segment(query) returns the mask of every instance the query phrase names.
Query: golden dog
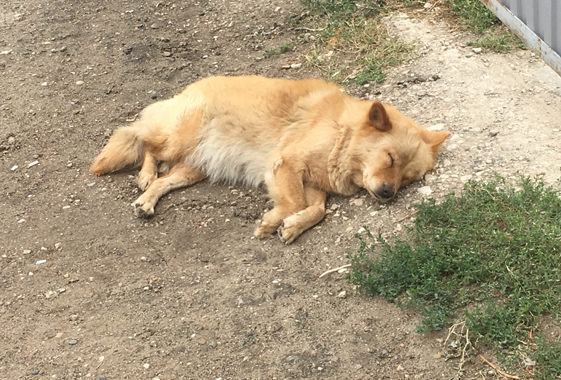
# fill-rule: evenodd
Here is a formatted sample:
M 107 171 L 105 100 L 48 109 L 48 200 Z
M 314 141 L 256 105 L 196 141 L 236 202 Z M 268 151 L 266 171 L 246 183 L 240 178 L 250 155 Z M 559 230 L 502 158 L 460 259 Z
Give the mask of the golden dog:
M 254 234 L 258 237 L 278 231 L 281 240 L 288 244 L 324 218 L 327 193 L 332 192 L 349 196 L 364 188 L 379 201 L 386 201 L 394 197 L 398 189 L 432 169 L 440 146 L 451 133 L 430 131 L 421 127 L 390 105 L 376 101 L 360 100 L 344 94 L 336 85 L 315 79 L 296 80 L 274 79 L 257 76 L 236 77 L 210 77 L 191 84 L 180 94 L 170 99 L 151 104 L 142 111 L 138 120 L 131 125 L 117 129 L 90 168 L 91 173 L 98 175 L 118 170 L 130 164 L 143 164 L 137 178 L 138 186 L 145 191 L 133 204 L 136 214 L 143 217 L 153 215 L 155 206 L 160 197 L 174 189 L 191 185 L 208 177 L 212 182 L 223 181 L 257 186 L 264 182 L 275 207 L 265 214 Z

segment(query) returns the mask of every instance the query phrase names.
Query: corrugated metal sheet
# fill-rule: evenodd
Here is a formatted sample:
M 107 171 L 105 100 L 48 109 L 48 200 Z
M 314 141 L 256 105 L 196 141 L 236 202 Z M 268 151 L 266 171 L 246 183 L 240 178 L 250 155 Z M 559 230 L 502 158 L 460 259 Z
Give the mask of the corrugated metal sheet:
M 493 13 L 515 33 L 526 42 L 529 48 L 535 51 L 555 70 L 561 75 L 561 0 L 481 0 Z
M 561 3 L 557 0 L 500 0 L 506 7 L 532 30 L 539 37 L 544 41 L 555 51 L 561 55 L 561 38 L 559 35 L 561 32 L 561 28 L 558 23 L 561 23 Z

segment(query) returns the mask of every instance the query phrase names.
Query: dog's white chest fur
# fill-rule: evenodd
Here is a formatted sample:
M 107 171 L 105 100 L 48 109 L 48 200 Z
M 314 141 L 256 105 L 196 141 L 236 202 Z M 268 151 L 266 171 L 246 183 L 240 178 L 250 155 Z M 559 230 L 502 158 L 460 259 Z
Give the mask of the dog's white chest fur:
M 239 134 L 249 133 L 246 129 L 225 118 L 216 118 L 209 121 L 207 125 L 203 128 L 199 136 L 199 143 L 192 154 L 187 159 L 187 164 L 198 168 L 205 173 L 212 182 L 224 181 L 230 183 L 240 183 L 250 186 L 257 186 L 263 182 L 268 168 L 269 157 L 277 144 L 273 141 L 265 144 L 257 144 L 255 140 L 240 138 Z

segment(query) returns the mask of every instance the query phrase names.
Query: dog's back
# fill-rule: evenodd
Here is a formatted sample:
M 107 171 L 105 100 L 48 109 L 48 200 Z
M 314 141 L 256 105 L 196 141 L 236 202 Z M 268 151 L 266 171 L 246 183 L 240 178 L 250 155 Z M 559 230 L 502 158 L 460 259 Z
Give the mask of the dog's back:
M 173 98 L 152 104 L 143 110 L 138 121 L 131 126 L 119 129 L 93 163 L 91 172 L 97 175 L 117 170 L 129 164 L 140 163 L 143 152 L 150 151 L 157 160 L 170 163 L 185 162 L 207 174 L 212 181 L 243 182 L 250 185 L 257 185 L 263 181 L 271 154 L 287 139 L 294 135 L 302 135 L 302 129 L 309 128 L 309 111 L 330 93 L 340 97 L 341 93 L 338 87 L 320 80 L 310 79 L 298 81 L 251 76 L 241 77 L 210 77 L 189 85 L 184 91 Z M 123 135 L 124 130 L 128 131 L 128 145 Z

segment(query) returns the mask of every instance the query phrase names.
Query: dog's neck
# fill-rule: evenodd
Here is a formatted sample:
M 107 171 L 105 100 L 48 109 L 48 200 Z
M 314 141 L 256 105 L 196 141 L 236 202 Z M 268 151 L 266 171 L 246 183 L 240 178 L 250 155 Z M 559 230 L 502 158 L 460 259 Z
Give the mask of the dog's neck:
M 331 187 L 331 191 L 342 195 L 349 196 L 354 194 L 359 190 L 360 186 L 353 181 L 353 168 L 351 162 L 351 158 L 346 152 L 350 142 L 350 138 L 349 138 L 351 131 L 349 127 L 343 125 L 339 130 L 336 142 L 328 157 L 327 169 L 329 181 Z

